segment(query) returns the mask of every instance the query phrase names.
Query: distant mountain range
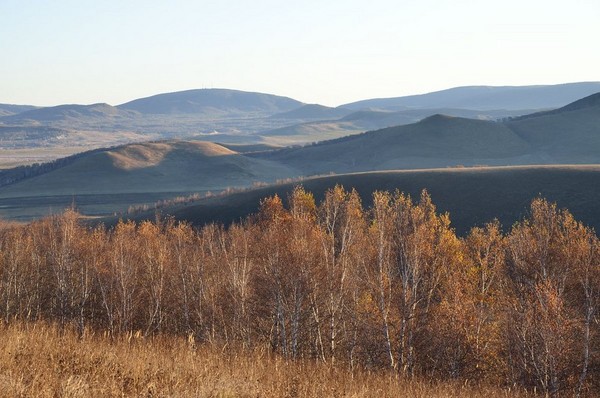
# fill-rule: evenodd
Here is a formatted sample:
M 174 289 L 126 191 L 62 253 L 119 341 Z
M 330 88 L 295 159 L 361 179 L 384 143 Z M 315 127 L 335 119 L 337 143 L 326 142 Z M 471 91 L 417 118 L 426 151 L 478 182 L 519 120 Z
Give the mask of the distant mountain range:
M 475 86 L 459 87 L 423 94 L 391 98 L 369 99 L 341 105 L 344 108 L 358 110 L 363 109 L 386 110 L 396 111 L 406 109 L 451 108 L 457 108 L 477 110 L 498 110 L 502 109 L 511 110 L 557 108 L 591 94 L 600 92 L 600 82 L 581 82 L 553 85 L 525 86 Z
M 316 104 L 306 104 L 290 98 L 268 94 L 224 89 L 202 89 L 160 94 L 135 100 L 116 106 L 103 103 L 88 105 L 73 104 L 39 108 L 27 105 L 0 105 L 0 126 L 7 127 L 0 131 L 0 148 L 98 147 L 98 134 L 104 134 L 102 144 L 114 145 L 143 137 L 148 140 L 177 138 L 181 139 L 200 138 L 220 142 L 253 144 L 264 143 L 283 145 L 311 143 L 393 126 L 411 124 L 435 114 L 442 114 L 473 119 L 492 120 L 514 117 L 553 109 L 600 90 L 600 81 L 546 86 L 498 87 L 460 87 L 427 94 L 386 99 L 370 99 L 334 108 Z M 52 133 L 61 130 L 60 141 L 54 135 L 43 136 L 44 131 Z M 31 138 L 24 141 L 13 131 Z M 113 142 L 107 133 L 114 134 Z

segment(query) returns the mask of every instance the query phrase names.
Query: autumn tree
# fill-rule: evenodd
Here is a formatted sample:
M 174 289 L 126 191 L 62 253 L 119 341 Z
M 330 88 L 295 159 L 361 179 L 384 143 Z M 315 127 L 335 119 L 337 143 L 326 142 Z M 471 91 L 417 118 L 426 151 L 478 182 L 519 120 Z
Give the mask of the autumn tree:
M 327 191 L 317 213 L 320 243 L 323 252 L 318 268 L 313 271 L 312 279 L 313 283 L 312 310 L 319 338 L 321 357 L 324 361 L 327 355 L 334 363 L 340 342 L 346 343 L 349 353 L 356 344 L 355 340 L 357 324 L 354 313 L 351 308 L 351 299 L 357 294 L 358 282 L 357 266 L 360 253 L 356 250 L 364 239 L 365 220 L 360 199 L 356 191 L 347 192 L 339 185 Z M 323 339 L 328 343 L 323 345 Z
M 591 313 L 595 312 L 595 304 L 586 297 L 586 291 L 591 299 L 595 288 L 592 279 L 586 279 L 586 274 L 591 277 L 595 261 L 593 255 L 595 238 L 590 230 L 574 220 L 571 214 L 541 199 L 532 201 L 530 218 L 516 225 L 508 237 L 508 273 L 512 296 L 512 303 L 508 310 L 508 334 L 507 349 L 510 353 L 509 360 L 514 379 L 521 384 L 537 386 L 550 395 L 554 396 L 567 389 L 576 388 L 579 392 L 583 387 L 589 362 L 589 336 L 586 332 Z M 583 337 L 581 331 L 582 324 L 584 328 Z

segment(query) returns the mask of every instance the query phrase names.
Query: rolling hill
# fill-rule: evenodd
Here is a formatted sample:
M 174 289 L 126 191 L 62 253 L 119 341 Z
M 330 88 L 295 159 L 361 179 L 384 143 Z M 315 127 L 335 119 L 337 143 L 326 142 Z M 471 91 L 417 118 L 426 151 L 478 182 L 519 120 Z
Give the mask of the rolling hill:
M 138 140 L 177 139 L 205 139 L 213 141 L 249 144 L 266 143 L 278 145 L 290 145 L 311 143 L 393 126 L 413 123 L 437 113 L 467 118 L 493 120 L 519 116 L 562 106 L 573 100 L 600 90 L 600 83 L 574 83 L 552 86 L 494 87 L 461 87 L 422 95 L 379 100 L 367 100 L 344 107 L 332 108 L 316 104 L 305 104 L 290 98 L 262 93 L 223 89 L 200 89 L 160 94 L 133 100 L 115 107 L 107 104 L 77 105 L 62 105 L 44 108 L 13 105 L 0 105 L 0 125 L 18 129 L 4 130 L 4 137 L 11 142 L 10 146 L 26 149 L 41 148 L 54 149 L 58 157 L 62 147 L 96 148 L 121 144 Z M 39 133 L 45 129 L 32 130 L 33 126 L 68 131 L 58 141 Z M 30 139 L 21 142 L 18 135 L 25 129 L 31 129 L 25 133 Z M 9 137 L 13 130 L 16 135 Z
M 239 115 L 248 114 L 269 115 L 289 111 L 304 105 L 300 102 L 286 97 L 267 94 L 224 89 L 197 89 L 170 93 L 166 93 L 138 99 L 119 105 L 119 109 L 139 112 L 143 114 L 199 114 L 207 116 L 220 117 L 228 115 Z
M 473 86 L 459 87 L 418 95 L 414 95 L 392 98 L 369 99 L 341 105 L 345 108 L 357 110 L 364 109 L 389 110 L 395 111 L 410 108 L 442 108 L 447 107 L 480 110 L 503 109 L 513 110 L 524 109 L 532 109 L 557 108 L 581 98 L 600 91 L 600 82 L 580 82 L 555 85 L 523 86 Z
M 453 227 L 462 235 L 473 226 L 479 225 L 497 218 L 506 229 L 526 215 L 531 199 L 541 196 L 569 209 L 577 219 L 600 231 L 600 166 L 520 166 L 516 167 L 496 167 L 376 172 L 338 175 L 306 179 L 300 183 L 309 191 L 313 192 L 317 201 L 321 200 L 325 191 L 339 183 L 347 189 L 355 188 L 361 196 L 365 206 L 371 206 L 371 193 L 376 190 L 399 190 L 417 198 L 422 189 L 427 189 L 440 212 L 450 212 Z M 276 194 L 285 199 L 295 184 L 285 184 L 231 194 L 224 197 L 203 199 L 193 205 L 170 207 L 161 212 L 172 215 L 177 219 L 189 221 L 197 225 L 213 222 L 229 224 L 257 211 L 262 198 Z M 132 217 L 137 220 L 154 218 L 154 211 Z M 103 219 L 111 225 L 115 219 Z
M 259 155 L 267 159 L 277 161 L 301 170 L 306 174 L 323 174 L 331 172 L 342 173 L 362 171 L 443 167 L 461 164 L 509 164 L 529 154 L 531 146 L 504 124 L 493 122 L 435 115 L 414 124 L 378 130 L 298 148 L 290 148 Z
M 414 123 L 433 115 L 438 114 L 483 120 L 489 120 L 504 119 L 534 112 L 536 110 L 491 110 L 483 111 L 463 109 L 442 108 L 438 109 L 413 109 L 398 111 L 385 111 L 365 110 L 355 111 L 335 120 L 325 120 L 305 122 L 282 127 L 259 133 L 266 141 L 290 144 L 312 142 L 332 139 L 364 132 L 366 131 Z
M 130 144 L 110 149 L 93 151 L 83 155 L 78 155 L 76 159 L 63 167 L 56 168 L 49 172 L 0 188 L 0 198 L 103 194 L 159 192 L 190 192 L 223 189 L 232 186 L 249 186 L 255 181 L 271 181 L 297 174 L 297 172 L 285 166 L 261 159 L 250 158 L 217 144 L 207 142 L 163 141 L 137 144 Z
M 496 122 L 438 115 L 431 116 L 417 123 L 378 130 L 297 148 L 290 148 L 258 155 L 287 165 L 300 170 L 307 174 L 343 173 L 361 171 L 426 168 L 471 165 L 566 164 L 600 163 L 600 94 L 595 94 L 554 111 L 538 113 L 504 122 Z
M 256 182 L 270 182 L 291 177 L 328 174 L 332 172 L 340 174 L 385 170 L 438 168 L 470 166 L 502 166 L 600 163 L 600 94 L 594 94 L 553 111 L 536 113 L 503 121 L 491 121 L 439 115 L 430 116 L 416 123 L 386 128 L 300 147 L 274 148 L 268 145 L 223 145 L 207 142 L 170 140 L 127 145 L 77 156 L 75 160 L 31 177 L 26 175 L 17 182 L 0 188 L 0 216 L 8 214 L 8 209 L 20 209 L 25 217 L 29 205 L 39 208 L 47 203 L 63 203 L 74 196 L 82 197 L 113 212 L 115 202 L 147 203 L 185 193 L 220 190 L 229 187 L 247 187 Z M 382 113 L 368 111 L 357 114 L 361 118 L 378 118 Z M 62 136 L 60 130 L 50 130 L 55 136 L 56 141 Z M 338 123 L 352 123 L 347 120 Z

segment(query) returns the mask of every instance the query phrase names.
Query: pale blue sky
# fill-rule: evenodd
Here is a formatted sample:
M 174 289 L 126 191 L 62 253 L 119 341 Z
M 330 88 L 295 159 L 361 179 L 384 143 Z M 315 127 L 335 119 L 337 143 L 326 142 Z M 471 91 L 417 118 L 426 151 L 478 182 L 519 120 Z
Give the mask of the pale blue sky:
M 47 105 L 104 102 L 115 105 L 139 97 L 178 90 L 213 87 L 256 91 L 288 96 L 305 102 L 335 105 L 367 98 L 408 95 L 463 85 L 509 85 L 546 84 L 600 80 L 600 0 L 509 0 L 497 1 L 440 0 L 302 1 L 250 0 L 212 1 L 92 0 L 0 0 L 0 103 Z

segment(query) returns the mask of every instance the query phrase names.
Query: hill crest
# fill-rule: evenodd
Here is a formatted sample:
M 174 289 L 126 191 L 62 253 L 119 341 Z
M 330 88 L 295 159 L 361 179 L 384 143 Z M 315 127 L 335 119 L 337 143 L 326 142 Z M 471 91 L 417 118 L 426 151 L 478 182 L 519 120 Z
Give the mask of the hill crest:
M 116 106 L 120 109 L 132 110 L 145 114 L 185 114 L 204 113 L 209 114 L 244 113 L 253 112 L 273 114 L 288 111 L 301 106 L 302 103 L 291 98 L 262 93 L 225 89 L 193 89 L 183 91 L 164 93 L 138 99 Z

